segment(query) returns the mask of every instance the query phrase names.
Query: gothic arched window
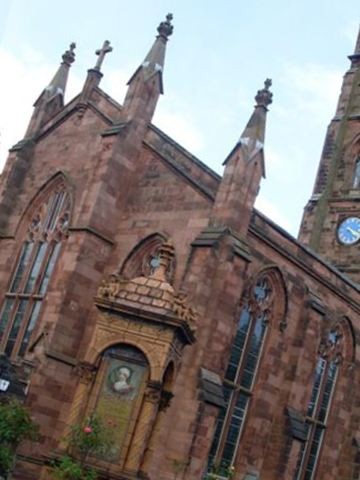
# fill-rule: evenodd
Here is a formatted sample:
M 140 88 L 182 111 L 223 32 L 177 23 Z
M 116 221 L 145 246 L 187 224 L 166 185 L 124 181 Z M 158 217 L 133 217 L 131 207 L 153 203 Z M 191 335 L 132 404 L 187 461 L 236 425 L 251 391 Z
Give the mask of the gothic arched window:
M 3 304 L 0 316 L 0 351 L 4 351 L 9 357 L 23 356 L 28 348 L 32 333 L 36 324 L 41 308 L 61 247 L 61 241 L 67 229 L 69 218 L 70 200 L 63 183 L 59 182 L 57 186 L 50 191 L 48 195 L 43 195 L 38 208 L 29 219 L 26 237 L 17 259 Z
M 209 457 L 210 470 L 214 468 L 219 475 L 227 473 L 234 462 L 241 435 L 253 390 L 257 371 L 269 322 L 272 316 L 275 296 L 274 287 L 270 275 L 264 274 L 253 285 L 242 301 L 242 307 L 236 333 L 230 353 L 230 358 L 224 380 L 224 390 L 225 406 L 220 412 Z
M 155 233 L 142 240 L 129 254 L 125 260 L 120 270 L 120 275 L 125 277 L 127 280 L 138 276 L 148 276 L 160 265 L 159 250 L 164 243 L 168 243 L 169 241 L 163 234 Z M 166 275 L 168 280 L 172 281 L 175 274 L 176 260 L 175 255 L 170 264 Z
M 310 400 L 307 407 L 306 420 L 307 440 L 303 444 L 300 452 L 295 475 L 295 480 L 311 480 L 315 477 L 315 473 L 319 457 L 321 447 L 324 437 L 333 394 L 337 377 L 338 367 L 342 357 L 341 352 L 341 346 L 342 334 L 339 327 L 336 327 L 328 333 L 326 340 L 322 342 L 320 346 L 318 359 L 316 364 Z
M 353 188 L 356 189 L 360 188 L 360 156 L 356 159 L 355 166 L 353 178 Z

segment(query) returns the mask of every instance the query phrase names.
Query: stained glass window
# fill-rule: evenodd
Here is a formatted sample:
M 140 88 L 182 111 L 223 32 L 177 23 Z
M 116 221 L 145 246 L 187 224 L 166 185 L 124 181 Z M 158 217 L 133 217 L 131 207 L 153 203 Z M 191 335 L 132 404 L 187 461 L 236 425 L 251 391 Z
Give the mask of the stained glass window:
M 24 356 L 28 347 L 40 313 L 42 304 L 61 248 L 61 243 L 65 235 L 68 222 L 70 205 L 69 198 L 63 185 L 59 185 L 52 193 L 44 196 L 44 200 L 40 205 L 38 211 L 34 213 L 30 221 L 26 238 L 22 245 L 0 313 L 0 351 L 4 351 L 9 357 Z
M 248 298 L 244 300 L 231 350 L 230 357 L 224 380 L 224 394 L 225 406 L 220 412 L 209 457 L 209 471 L 216 465 L 216 471 L 219 475 L 227 473 L 235 458 L 252 393 L 266 333 L 273 297 L 273 292 L 268 277 L 264 276 L 259 279 L 251 290 Z
M 315 369 L 311 394 L 307 409 L 306 425 L 307 435 L 307 441 L 302 445 L 297 464 L 295 476 L 295 480 L 310 480 L 315 479 L 316 471 L 320 453 L 321 446 L 324 440 L 329 412 L 336 381 L 339 359 L 340 361 L 340 349 L 341 335 L 337 329 L 330 331 L 325 342 L 321 344 L 320 354 Z

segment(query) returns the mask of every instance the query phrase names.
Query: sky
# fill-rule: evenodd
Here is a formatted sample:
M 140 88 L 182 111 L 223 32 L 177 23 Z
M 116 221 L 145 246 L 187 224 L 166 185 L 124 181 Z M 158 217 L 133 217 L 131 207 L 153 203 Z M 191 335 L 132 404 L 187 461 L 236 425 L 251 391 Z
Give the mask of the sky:
M 255 94 L 267 77 L 272 79 L 273 104 L 269 108 L 265 146 L 266 179 L 262 183 L 255 207 L 296 237 L 304 206 L 311 194 L 327 126 L 335 112 L 343 75 L 349 66 L 347 56 L 353 52 L 360 21 L 359 0 L 272 0 L 254 0 L 247 2 L 236 0 L 108 0 L 104 3 L 92 0 L 63 0 L 55 4 L 47 0 L 0 0 L 0 61 L 1 71 L 0 94 L 0 169 L 5 164 L 8 149 L 23 137 L 32 112 L 33 103 L 55 73 L 64 52 L 72 41 L 76 41 L 76 61 L 71 68 L 66 97 L 67 102 L 81 90 L 88 69 L 94 66 L 97 58 L 94 53 L 107 38 L 115 49 L 106 58 L 102 68 L 104 75 L 100 86 L 121 104 L 126 90 L 126 82 L 143 59 L 153 42 L 158 24 L 169 11 L 174 14 L 174 32 L 168 42 L 164 74 L 164 95 L 159 101 L 153 123 L 218 173 L 222 173 L 222 163 L 239 138 L 253 110 Z

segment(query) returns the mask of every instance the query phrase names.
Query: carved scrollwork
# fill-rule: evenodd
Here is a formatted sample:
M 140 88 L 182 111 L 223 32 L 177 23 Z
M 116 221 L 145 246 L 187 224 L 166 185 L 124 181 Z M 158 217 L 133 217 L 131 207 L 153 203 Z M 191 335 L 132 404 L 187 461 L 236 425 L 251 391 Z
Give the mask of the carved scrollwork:
M 196 330 L 197 312 L 188 304 L 187 295 L 183 292 L 176 293 L 168 278 L 168 273 L 171 269 L 174 259 L 174 246 L 169 242 L 162 244 L 158 249 L 157 257 L 153 257 L 153 263 L 147 276 L 138 276 L 128 280 L 117 274 L 112 274 L 102 280 L 97 292 L 97 296 L 104 299 L 133 306 L 135 304 L 136 308 L 144 310 L 151 310 L 152 315 L 158 311 L 162 318 L 166 315 L 172 319 L 176 316 L 179 319 L 187 323 L 186 327 L 193 332 Z
M 145 401 L 155 404 L 160 404 L 161 396 L 161 384 L 158 382 L 148 382 L 148 384 L 145 391 L 144 396 Z
M 192 330 L 196 330 L 197 313 L 188 303 L 187 294 L 183 292 L 175 293 L 173 287 L 164 280 L 157 277 L 156 272 L 148 277 L 138 277 L 131 280 L 127 280 L 116 274 L 112 274 L 102 280 L 97 292 L 98 297 L 113 301 L 117 300 L 121 302 L 122 299 L 136 301 L 144 308 L 155 300 L 159 306 L 165 307 L 169 310 L 169 314 L 177 316 L 178 318 L 187 322 Z M 141 296 L 146 297 L 145 302 Z M 134 293 L 136 292 L 135 296 L 136 300 L 134 300 Z
M 70 214 L 69 211 L 65 211 L 59 218 L 56 225 L 56 230 L 60 233 L 66 233 L 68 228 L 70 218 Z
M 67 233 L 70 217 L 70 202 L 67 194 L 66 194 L 64 185 L 59 185 L 53 192 L 47 200 L 43 201 L 31 218 L 28 229 L 28 235 L 30 240 L 33 241 L 40 240 L 40 241 L 53 239 L 57 241 L 61 240 L 62 237 L 67 235 Z
M 101 284 L 98 289 L 97 295 L 100 297 L 104 298 L 115 299 L 117 296 L 119 292 L 121 287 L 124 282 L 121 278 L 121 277 L 115 274 L 111 274 L 107 278 L 102 280 Z
M 326 337 L 321 340 L 319 347 L 319 355 L 325 359 L 329 361 L 333 361 L 338 364 L 342 362 L 343 356 L 343 334 L 340 325 L 335 325 L 328 333 Z
M 262 318 L 266 325 L 273 318 L 277 320 L 279 329 L 282 333 L 287 327 L 286 312 L 287 305 L 286 294 L 282 277 L 279 273 L 276 268 L 269 268 L 261 275 L 257 279 L 256 283 L 251 283 L 244 293 L 241 304 L 241 308 L 246 308 L 250 316 L 256 318 Z
M 194 309 L 188 305 L 187 297 L 187 293 L 181 292 L 174 296 L 173 305 L 172 304 L 173 311 L 175 315 L 189 323 L 191 325 L 195 324 L 197 318 L 197 314 Z
M 81 378 L 79 379 L 84 383 L 88 384 L 92 382 L 95 376 L 97 370 L 96 366 L 88 362 L 79 362 L 74 368 L 74 373 Z
M 165 411 L 170 405 L 171 401 L 174 396 L 171 392 L 164 390 L 163 389 L 160 396 L 159 411 Z
M 30 223 L 29 228 L 29 233 L 33 238 L 39 232 L 41 225 L 41 216 L 40 212 L 37 212 L 33 217 Z
M 274 293 L 270 281 L 264 276 L 258 280 L 256 284 L 252 286 L 250 290 L 247 292 L 243 298 L 243 304 L 246 308 L 250 315 L 256 318 L 262 318 L 264 323 L 267 324 L 272 316 L 274 303 Z

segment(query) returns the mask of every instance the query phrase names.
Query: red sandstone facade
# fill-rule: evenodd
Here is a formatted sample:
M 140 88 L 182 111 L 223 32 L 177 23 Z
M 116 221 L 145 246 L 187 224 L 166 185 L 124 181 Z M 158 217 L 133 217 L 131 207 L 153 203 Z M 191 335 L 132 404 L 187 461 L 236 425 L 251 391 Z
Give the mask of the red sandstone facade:
M 226 160 L 222 178 L 150 123 L 162 88 L 165 45 L 173 30 L 169 18 L 158 27 L 159 34 L 147 57 L 130 80 L 124 105 L 120 105 L 100 90 L 102 52 L 95 68 L 90 70 L 82 92 L 66 106 L 62 105 L 69 67 L 74 59 L 74 45 L 64 56 L 58 72 L 38 100 L 25 139 L 12 148 L 1 179 L 0 192 L 1 261 L 0 286 L 4 299 L 0 321 L 1 349 L 7 353 L 29 384 L 26 401 L 40 427 L 41 442 L 22 446 L 13 478 L 21 480 L 48 479 L 45 463 L 65 448 L 62 441 L 71 424 L 79 422 L 95 410 L 105 419 L 128 406 L 130 413 L 115 424 L 117 444 L 108 459 L 88 459 L 103 479 L 199 480 L 217 469 L 216 478 L 221 479 L 234 470 L 234 479 L 291 479 L 354 480 L 360 478 L 360 394 L 359 387 L 360 288 L 347 274 L 357 270 L 359 245 L 342 246 L 336 238 L 336 226 L 345 216 L 358 214 L 358 189 L 343 187 L 342 178 L 351 185 L 356 159 L 360 154 L 360 41 L 352 58 L 336 118 L 329 129 L 333 148 L 325 147 L 314 195 L 306 209 L 299 242 L 253 208 L 264 169 L 264 139 L 267 108 L 272 100 L 269 80 L 257 94 L 255 109 L 239 141 Z M 334 158 L 334 152 L 343 151 L 343 159 Z M 126 382 L 132 390 L 121 392 Z

